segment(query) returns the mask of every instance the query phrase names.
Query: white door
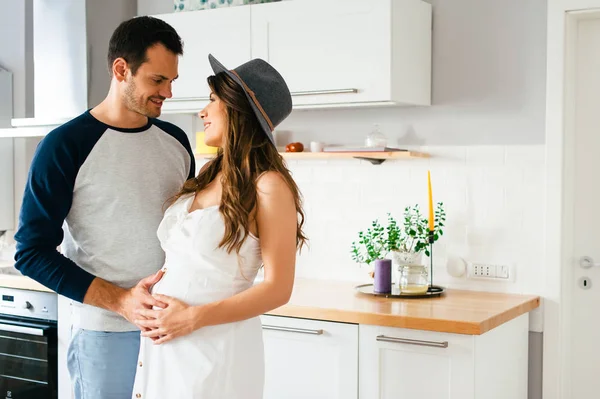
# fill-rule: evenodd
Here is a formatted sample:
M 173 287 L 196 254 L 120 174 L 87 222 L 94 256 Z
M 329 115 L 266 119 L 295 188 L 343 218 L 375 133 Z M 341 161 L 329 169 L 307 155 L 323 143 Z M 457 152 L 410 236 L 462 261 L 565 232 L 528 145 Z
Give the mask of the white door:
M 473 337 L 466 335 L 448 334 L 425 331 L 367 325 L 360 325 L 359 377 L 360 399 L 430 398 L 443 399 L 474 399 L 474 358 Z
M 265 351 L 265 384 L 264 399 L 358 399 L 358 325 L 272 316 L 262 316 Z
M 376 101 L 390 98 L 391 41 L 390 18 L 390 3 L 386 1 L 347 0 L 343 2 L 306 0 L 273 3 L 252 6 L 252 56 L 265 59 L 279 70 L 288 84 L 295 105 L 349 102 Z
M 570 337 L 570 348 L 566 352 L 569 366 L 563 369 L 571 374 L 566 378 L 570 383 L 571 390 L 569 398 L 577 398 L 596 397 L 600 391 L 600 379 L 597 374 L 600 367 L 600 232 L 598 227 L 600 223 L 600 110 L 600 14 L 591 17 L 574 21 L 573 40 L 568 42 L 567 47 L 573 56 L 566 59 L 570 62 L 569 74 L 572 78 L 566 81 L 572 84 L 571 98 L 567 97 L 567 121 L 565 144 L 566 173 L 565 175 L 567 200 L 565 212 L 566 220 L 572 220 L 572 262 L 565 267 L 571 268 L 564 275 L 570 279 L 567 291 L 571 293 L 570 312 L 571 319 L 566 327 Z
M 204 10 L 164 14 L 155 16 L 172 25 L 181 37 L 184 44 L 184 53 L 179 64 L 179 78 L 173 83 L 173 100 L 193 101 L 194 99 L 207 100 L 209 95 L 209 89 L 206 81 L 207 77 L 214 74 L 208 60 L 208 54 L 212 53 L 222 64 L 231 69 L 249 60 L 251 56 L 250 27 L 250 7 L 233 7 L 210 10 Z

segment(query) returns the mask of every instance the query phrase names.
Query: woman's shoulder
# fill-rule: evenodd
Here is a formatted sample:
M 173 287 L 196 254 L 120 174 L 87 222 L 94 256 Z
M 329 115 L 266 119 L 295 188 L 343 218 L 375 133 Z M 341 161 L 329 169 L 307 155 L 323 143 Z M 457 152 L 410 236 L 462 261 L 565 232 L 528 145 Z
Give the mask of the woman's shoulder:
M 275 188 L 280 185 L 287 186 L 284 178 L 280 172 L 272 170 L 262 172 L 257 178 L 256 181 L 257 188 L 264 189 Z
M 187 204 L 192 201 L 195 193 L 186 193 L 173 200 L 169 201 L 168 206 L 165 212 L 166 213 L 171 213 L 178 210 L 186 204 Z M 187 211 L 189 209 L 185 208 L 183 208 Z
M 293 199 L 292 191 L 288 183 L 282 174 L 276 171 L 267 171 L 258 176 L 256 182 L 257 192 L 259 200 L 265 201 Z

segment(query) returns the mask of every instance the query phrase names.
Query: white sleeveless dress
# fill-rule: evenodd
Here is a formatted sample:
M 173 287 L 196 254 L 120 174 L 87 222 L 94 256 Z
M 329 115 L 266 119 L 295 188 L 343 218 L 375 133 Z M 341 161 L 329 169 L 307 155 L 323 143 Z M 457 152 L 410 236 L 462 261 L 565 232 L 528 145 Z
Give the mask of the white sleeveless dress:
M 163 344 L 155 345 L 150 338 L 141 337 L 140 350 L 132 398 L 153 399 L 177 398 L 183 399 L 258 399 L 263 397 L 264 370 L 264 357 L 261 320 L 257 317 L 243 321 L 201 328 L 186 336 L 176 338 Z M 255 236 L 249 236 L 242 246 L 239 259 L 235 251 L 229 254 L 223 249 L 217 248 L 224 232 L 224 223 L 217 206 L 188 212 L 193 201 L 194 195 L 181 198 L 166 211 L 157 233 L 166 257 L 165 263 L 166 273 L 154 287 L 153 292 L 175 297 L 190 305 L 200 305 L 228 298 L 251 287 L 262 263 L 259 242 Z

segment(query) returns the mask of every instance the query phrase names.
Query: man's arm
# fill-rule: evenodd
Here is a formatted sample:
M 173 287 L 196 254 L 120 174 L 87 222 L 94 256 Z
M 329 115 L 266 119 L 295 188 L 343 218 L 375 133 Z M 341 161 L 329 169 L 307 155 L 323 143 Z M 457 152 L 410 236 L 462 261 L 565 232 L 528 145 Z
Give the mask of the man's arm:
M 22 273 L 58 293 L 74 300 L 82 302 L 88 288 L 95 277 L 58 252 L 57 248 L 63 240 L 62 226 L 71 206 L 75 180 L 80 165 L 78 157 L 81 155 L 78 147 L 69 141 L 64 126 L 52 132 L 42 140 L 35 152 L 28 176 L 19 217 L 19 225 L 15 238 L 17 243 L 15 259 L 15 267 Z

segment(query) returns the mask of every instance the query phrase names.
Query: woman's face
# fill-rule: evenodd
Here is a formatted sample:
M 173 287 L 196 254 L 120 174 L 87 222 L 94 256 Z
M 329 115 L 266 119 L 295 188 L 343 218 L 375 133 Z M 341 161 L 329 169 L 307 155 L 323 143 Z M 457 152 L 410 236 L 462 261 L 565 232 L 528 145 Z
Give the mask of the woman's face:
M 199 117 L 203 120 L 205 136 L 204 140 L 206 145 L 216 147 L 221 147 L 223 143 L 223 139 L 226 133 L 228 124 L 227 121 L 227 116 L 225 104 L 213 93 L 211 91 L 209 104 L 199 113 Z

